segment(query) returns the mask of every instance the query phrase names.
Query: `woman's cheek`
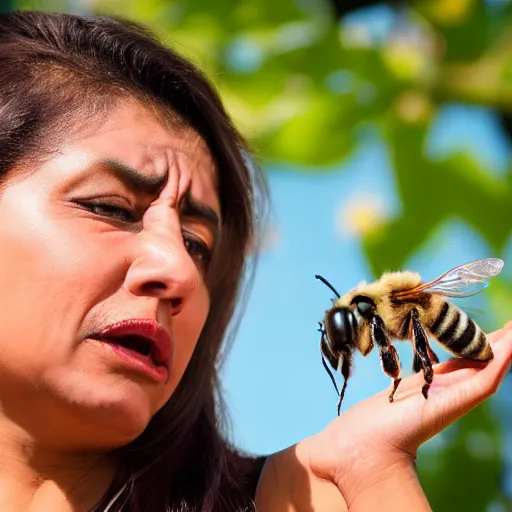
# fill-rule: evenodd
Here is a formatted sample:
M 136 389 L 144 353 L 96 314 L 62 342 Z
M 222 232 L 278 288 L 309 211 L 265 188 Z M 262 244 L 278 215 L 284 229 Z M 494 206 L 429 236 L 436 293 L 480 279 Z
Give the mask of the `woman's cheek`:
M 171 382 L 173 387 L 176 386 L 183 375 L 191 359 L 199 338 L 203 329 L 209 309 L 209 298 L 207 293 L 199 289 L 187 302 L 185 306 L 172 320 L 172 333 L 173 349 L 171 373 Z

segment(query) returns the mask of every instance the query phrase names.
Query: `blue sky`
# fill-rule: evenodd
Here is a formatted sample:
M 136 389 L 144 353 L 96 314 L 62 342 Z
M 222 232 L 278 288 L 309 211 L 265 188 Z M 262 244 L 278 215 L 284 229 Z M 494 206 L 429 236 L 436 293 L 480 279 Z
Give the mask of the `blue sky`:
M 276 168 L 268 169 L 277 234 L 275 244 L 262 255 L 248 305 L 226 366 L 223 380 L 231 416 L 234 438 L 241 447 L 255 453 L 265 453 L 281 449 L 321 430 L 336 416 L 337 395 L 320 361 L 318 323 L 330 304 L 331 292 L 313 277 L 318 273 L 323 274 L 343 293 L 363 279 L 373 279 L 357 238 L 338 233 L 335 218 L 338 207 L 363 191 L 380 195 L 386 208 L 392 210 L 400 207 L 395 191 L 392 172 L 388 167 L 384 148 L 377 139 L 368 139 L 356 154 L 335 172 L 310 174 Z M 494 115 L 482 109 L 450 105 L 441 112 L 427 148 L 430 155 L 440 155 L 456 148 L 478 148 L 477 156 L 495 172 L 502 173 L 509 158 L 509 147 L 500 132 Z M 450 268 L 469 260 L 493 255 L 483 240 L 462 223 L 453 221 L 434 236 L 408 262 L 407 267 L 420 272 L 426 278 L 433 278 Z M 347 408 L 366 397 L 388 387 L 389 380 L 380 369 L 378 354 L 375 350 L 368 357 L 356 356 L 354 374 L 349 382 L 343 408 Z M 405 372 L 410 372 L 411 354 L 408 344 L 397 345 Z M 469 306 L 485 310 L 485 298 L 481 295 L 465 301 Z

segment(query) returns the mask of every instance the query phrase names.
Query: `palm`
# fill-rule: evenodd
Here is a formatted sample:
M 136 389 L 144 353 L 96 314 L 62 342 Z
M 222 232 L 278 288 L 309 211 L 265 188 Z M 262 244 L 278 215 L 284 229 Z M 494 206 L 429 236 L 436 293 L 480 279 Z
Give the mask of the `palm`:
M 393 403 L 388 400 L 389 388 L 357 404 L 343 413 L 322 432 L 315 437 L 311 445 L 310 460 L 312 470 L 317 474 L 330 477 L 334 482 L 366 457 L 366 462 L 379 459 L 379 454 L 389 458 L 389 454 L 415 456 L 418 447 L 431 437 L 441 431 L 494 393 L 503 379 L 512 359 L 512 322 L 503 329 L 488 336 L 496 356 L 489 364 L 477 363 L 460 359 L 451 360 L 435 366 L 435 376 L 426 401 L 420 392 L 424 383 L 422 373 L 404 378 L 400 384 Z

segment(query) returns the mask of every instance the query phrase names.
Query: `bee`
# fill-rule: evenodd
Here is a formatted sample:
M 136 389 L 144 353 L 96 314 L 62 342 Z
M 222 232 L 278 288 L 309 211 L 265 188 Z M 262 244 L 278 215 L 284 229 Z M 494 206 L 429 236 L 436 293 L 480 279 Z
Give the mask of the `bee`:
M 434 375 L 432 366 L 440 361 L 428 341 L 428 334 L 456 357 L 487 362 L 493 358 L 493 352 L 484 332 L 468 315 L 445 297 L 458 298 L 474 295 L 488 286 L 488 279 L 500 273 L 504 265 L 502 259 L 488 258 L 476 260 L 454 268 L 431 281 L 423 283 L 419 273 L 407 271 L 384 273 L 379 280 L 369 283 L 363 282 L 343 296 L 322 276 L 316 275 L 336 296 L 330 309 L 326 311 L 323 322 L 319 322 L 321 335 L 320 346 L 323 365 L 330 377 L 339 396 L 338 409 L 339 413 L 351 372 L 353 354 L 356 349 L 365 356 L 376 346 L 379 352 L 383 372 L 393 379 L 393 387 L 388 399 L 392 403 L 400 381 L 400 370 L 401 366 L 397 352 L 389 339 L 410 340 L 413 348 L 413 371 L 418 372 L 423 371 L 425 383 L 421 390 L 426 400 Z M 326 360 L 333 369 L 341 373 L 344 379 L 343 386 L 340 393 Z

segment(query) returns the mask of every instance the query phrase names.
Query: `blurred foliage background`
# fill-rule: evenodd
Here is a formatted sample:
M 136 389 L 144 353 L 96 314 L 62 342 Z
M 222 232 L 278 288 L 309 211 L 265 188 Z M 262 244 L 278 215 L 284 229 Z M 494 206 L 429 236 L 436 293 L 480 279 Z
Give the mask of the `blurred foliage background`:
M 75 12 L 116 13 L 150 25 L 162 37 L 202 67 L 215 82 L 233 118 L 252 145 L 263 167 L 285 162 L 292 173 L 340 173 L 338 164 L 351 156 L 369 134 L 383 139 L 393 174 L 400 207 L 392 216 L 362 215 L 359 219 L 359 236 L 374 277 L 390 268 L 401 268 L 414 251 L 442 225 L 453 219 L 460 219 L 486 240 L 494 256 L 505 258 L 511 242 L 512 169 L 510 157 L 501 172 L 496 172 L 470 148 L 461 148 L 442 155 L 431 155 L 426 149 L 440 110 L 448 104 L 479 106 L 495 113 L 502 139 L 509 145 L 512 134 L 512 2 L 505 0 L 431 0 L 375 2 L 371 0 L 121 0 L 15 0 L 3 2 L 2 9 L 38 9 Z M 485 404 L 459 422 L 437 447 L 435 438 L 419 459 L 419 472 L 435 512 L 512 510 L 504 485 L 504 428 L 510 430 L 510 414 L 500 423 L 492 406 Z M 488 296 L 494 314 L 485 327 L 492 330 L 510 318 L 512 299 L 512 274 L 506 272 L 494 281 Z

